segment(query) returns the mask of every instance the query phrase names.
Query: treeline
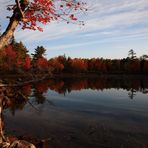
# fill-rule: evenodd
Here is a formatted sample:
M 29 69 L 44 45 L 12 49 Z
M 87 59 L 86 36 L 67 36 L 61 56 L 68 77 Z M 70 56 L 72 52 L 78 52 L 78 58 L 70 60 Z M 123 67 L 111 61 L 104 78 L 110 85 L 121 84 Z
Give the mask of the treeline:
M 79 74 L 85 73 L 90 74 L 148 74 L 148 56 L 144 55 L 139 58 L 136 57 L 136 53 L 132 49 L 130 50 L 127 58 L 121 59 L 112 59 L 94 58 L 90 59 L 76 58 L 73 59 L 64 55 L 49 59 L 46 59 L 44 55 L 45 55 L 46 49 L 42 46 L 38 46 L 35 50 L 34 54 L 30 55 L 29 56 L 27 48 L 22 44 L 24 43 L 20 42 L 13 41 L 9 46 L 5 47 L 5 49 L 1 52 L 0 53 L 0 69 L 1 73 L 5 72 L 10 73 L 27 73 L 25 72 L 32 73 L 46 73 L 59 74 L 63 73 L 74 74 L 80 73 Z
M 99 74 L 148 74 L 148 60 L 143 58 L 137 59 L 139 58 L 131 59 L 128 57 L 129 58 L 119 59 L 112 59 L 114 60 L 108 59 L 98 58 L 86 59 L 74 58 L 76 59 L 67 58 L 64 56 L 60 56 L 56 58 L 54 58 L 49 60 L 49 64 L 51 68 L 52 66 L 53 72 L 54 73 L 73 73 L 71 74 L 80 73 Z

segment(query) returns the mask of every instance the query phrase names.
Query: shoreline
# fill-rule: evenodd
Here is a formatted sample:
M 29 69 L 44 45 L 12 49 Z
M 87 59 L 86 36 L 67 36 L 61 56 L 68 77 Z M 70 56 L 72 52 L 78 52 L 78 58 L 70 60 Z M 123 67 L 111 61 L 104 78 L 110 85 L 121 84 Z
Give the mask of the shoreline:
M 71 80 L 78 79 L 76 80 L 83 79 L 106 79 L 121 80 L 123 79 L 128 80 L 132 80 L 136 79 L 143 80 L 143 79 L 148 80 L 148 75 L 136 74 L 132 75 L 134 74 L 88 74 L 84 73 L 78 74 L 63 73 L 59 74 L 55 74 L 51 75 L 47 74 L 38 74 L 32 75 L 24 74 L 26 75 L 18 74 L 12 74 L 0 76 L 0 87 L 9 87 L 22 86 L 30 83 L 34 83 L 50 79 L 58 79 L 56 80 L 64 79 L 66 80 L 71 79 Z
M 65 74 L 63 73 L 61 74 L 54 74 L 50 77 L 53 78 L 148 78 L 148 75 L 144 74 L 146 75 L 142 74 L 84 74 L 86 73 L 82 74 L 73 74 L 65 73 Z
M 25 79 L 30 78 L 35 78 L 50 77 L 48 78 L 52 77 L 50 78 L 57 77 L 68 77 L 66 78 L 73 77 L 113 77 L 117 76 L 122 77 L 148 77 L 148 74 L 127 74 L 129 73 L 125 74 L 127 73 L 121 74 L 106 74 L 90 73 L 74 73 L 76 74 L 72 73 L 66 73 L 50 74 L 36 74 L 28 73 L 26 74 L 10 74 L 0 75 L 0 79 L 5 78 L 27 78 Z

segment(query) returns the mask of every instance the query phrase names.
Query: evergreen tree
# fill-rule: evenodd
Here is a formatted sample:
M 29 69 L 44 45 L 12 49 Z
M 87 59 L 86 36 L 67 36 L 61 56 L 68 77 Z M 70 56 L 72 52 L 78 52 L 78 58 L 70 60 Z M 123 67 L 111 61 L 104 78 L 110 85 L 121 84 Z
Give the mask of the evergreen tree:
M 14 50 L 15 49 L 17 54 L 17 58 L 23 60 L 26 58 L 28 51 L 27 49 L 21 41 L 19 43 L 14 40 L 12 43 L 13 45 Z
M 43 61 L 47 60 L 44 58 L 44 57 L 46 50 L 43 46 L 37 46 L 36 50 L 35 48 L 35 52 L 36 53 L 32 54 L 32 64 L 34 71 L 38 71 L 40 69 L 41 71 L 42 67 L 41 69 L 42 65 L 41 63 L 45 63 Z
M 136 58 L 136 54 L 133 49 L 130 49 L 128 53 L 128 57 L 132 60 Z
M 43 58 L 45 54 L 46 50 L 43 46 L 37 46 L 36 50 L 35 48 L 35 52 L 36 53 L 32 54 L 33 62 L 34 62 L 40 58 Z

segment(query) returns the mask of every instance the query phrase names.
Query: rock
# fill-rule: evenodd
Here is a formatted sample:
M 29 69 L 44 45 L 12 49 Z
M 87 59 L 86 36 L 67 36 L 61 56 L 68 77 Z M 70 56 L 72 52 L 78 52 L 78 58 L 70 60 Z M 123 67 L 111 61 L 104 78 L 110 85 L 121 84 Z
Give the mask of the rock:
M 9 147 L 10 148 L 36 148 L 33 144 L 28 142 L 24 140 L 17 140 L 13 142 Z

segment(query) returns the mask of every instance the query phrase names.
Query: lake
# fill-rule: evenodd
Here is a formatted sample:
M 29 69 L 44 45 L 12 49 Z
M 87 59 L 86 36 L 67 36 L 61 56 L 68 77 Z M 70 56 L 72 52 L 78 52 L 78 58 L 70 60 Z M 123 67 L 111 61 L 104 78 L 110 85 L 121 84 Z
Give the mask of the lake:
M 15 97 L 11 97 L 10 102 L 3 110 L 5 129 L 6 135 L 14 135 L 20 138 L 25 138 L 32 137 L 29 139 L 44 139 L 46 147 L 57 147 L 61 148 L 68 147 L 77 148 L 75 147 L 86 148 L 96 148 L 100 147 L 107 148 L 113 147 L 140 148 L 148 147 L 148 78 L 127 78 L 114 77 L 116 78 L 108 77 L 101 77 L 97 78 L 68 78 L 50 79 L 36 83 L 24 85 L 26 86 L 10 88 L 9 95 L 12 91 Z

